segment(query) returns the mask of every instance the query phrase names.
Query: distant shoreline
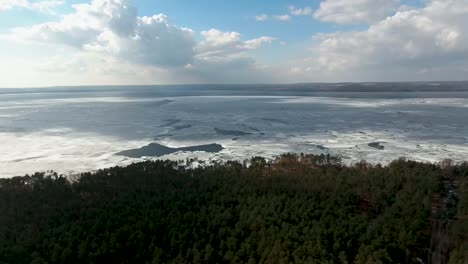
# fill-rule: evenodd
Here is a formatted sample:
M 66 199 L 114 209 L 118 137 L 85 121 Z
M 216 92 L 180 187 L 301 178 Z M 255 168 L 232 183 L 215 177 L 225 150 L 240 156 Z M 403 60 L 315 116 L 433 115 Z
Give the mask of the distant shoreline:
M 0 87 L 0 94 L 6 94 L 14 90 L 26 93 L 50 91 L 51 92 L 57 92 L 62 91 L 71 92 L 94 91 L 98 90 L 109 91 L 119 91 L 123 89 L 133 88 L 138 89 L 154 89 L 159 88 L 170 89 L 185 88 L 196 89 L 221 90 L 233 88 L 240 89 L 254 89 L 258 91 L 290 91 L 329 92 L 445 92 L 468 91 L 468 81 L 431 81 L 427 82 L 415 81 L 407 82 L 338 82 L 334 83 L 330 82 L 304 83 L 291 83 L 277 84 L 273 83 L 269 84 L 262 83 L 256 84 L 166 84 L 153 85 L 151 84 L 145 85 L 93 85 L 75 86 L 71 85 L 57 86 L 18 87 Z

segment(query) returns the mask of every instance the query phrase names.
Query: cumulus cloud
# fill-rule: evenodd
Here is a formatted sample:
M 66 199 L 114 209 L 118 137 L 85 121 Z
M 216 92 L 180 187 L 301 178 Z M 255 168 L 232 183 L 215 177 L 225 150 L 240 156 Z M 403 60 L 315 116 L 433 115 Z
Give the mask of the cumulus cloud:
M 99 34 L 95 42 L 83 45 L 85 50 L 96 51 L 104 51 L 133 62 L 144 64 L 169 67 L 183 66 L 192 62 L 194 44 L 193 33 L 190 29 L 176 27 L 170 24 L 168 18 L 161 14 L 150 17 L 136 17 L 134 28 L 131 29 L 128 35 L 126 28 L 118 27 L 122 32 L 114 30 L 107 30 Z
M 254 65 L 254 61 L 247 51 L 257 49 L 276 40 L 272 37 L 266 36 L 243 41 L 239 32 L 225 32 L 215 29 L 200 32 L 203 39 L 197 43 L 195 39 L 195 33 L 191 29 L 178 27 L 171 23 L 168 17 L 163 14 L 139 17 L 136 8 L 132 6 L 130 0 L 94 0 L 87 4 L 73 5 L 75 11 L 62 17 L 61 21 L 44 23 L 24 28 L 16 28 L 12 30 L 12 35 L 17 39 L 42 43 L 60 45 L 73 48 L 81 52 L 100 54 L 119 59 L 126 62 L 163 68 L 181 68 L 192 71 L 209 67 L 220 69 L 226 65 L 232 69 Z
M 18 41 L 22 45 L 31 45 L 39 50 L 52 49 L 63 50 L 56 56 L 45 56 L 36 59 L 28 65 L 37 72 L 36 76 L 54 76 L 51 84 L 61 84 L 65 77 L 70 81 L 85 77 L 87 82 L 81 81 L 75 82 L 82 84 L 131 83 L 145 84 L 152 83 L 197 83 L 251 81 L 259 77 L 262 70 L 249 53 L 251 51 L 273 42 L 276 38 L 265 36 L 244 40 L 239 32 L 226 32 L 215 29 L 200 32 L 201 40 L 196 42 L 197 33 L 189 29 L 176 26 L 163 14 L 148 16 L 138 16 L 137 9 L 131 4 L 131 0 L 94 0 L 89 3 L 74 5 L 74 12 L 63 16 L 59 21 L 37 24 L 32 26 L 12 29 L 9 35 L 0 36 L 5 41 Z
M 468 29 L 466 25 L 468 21 L 468 0 L 431 0 L 426 2 L 426 6 L 397 12 L 397 13 L 372 24 L 366 31 L 340 32 L 316 35 L 315 40 L 319 43 L 312 48 L 313 56 L 304 61 L 296 63 L 293 73 L 304 72 L 309 67 L 311 71 L 326 72 L 342 77 L 348 74 L 352 78 L 382 80 L 406 80 L 429 79 L 461 79 L 462 69 L 468 66 Z
M 290 7 L 289 5 L 289 10 L 291 15 L 298 16 L 307 16 L 312 14 L 312 8 L 308 6 L 303 8 L 296 8 L 296 7 L 291 5 Z
M 200 32 L 203 38 L 197 45 L 195 51 L 194 62 L 181 71 L 181 75 L 191 75 L 196 82 L 224 83 L 247 82 L 255 82 L 266 79 L 266 73 L 255 61 L 249 54 L 249 51 L 257 49 L 265 45 L 274 42 L 275 38 L 268 36 L 260 36 L 262 37 L 246 40 L 242 40 L 241 34 L 237 32 L 226 32 L 215 29 Z
M 130 0 L 94 0 L 90 3 L 73 5 L 75 12 L 64 16 L 60 21 L 38 24 L 31 27 L 13 29 L 13 36 L 23 40 L 30 40 L 45 43 L 61 44 L 89 51 L 105 52 L 133 62 L 159 66 L 182 66 L 190 63 L 193 57 L 193 50 L 195 43 L 191 29 L 180 28 L 170 23 L 169 19 L 163 14 L 156 15 L 149 17 L 138 17 L 136 8 L 132 6 Z
M 237 32 L 225 32 L 215 29 L 210 29 L 210 30 L 200 32 L 204 39 L 199 43 L 195 49 L 197 59 L 207 61 L 229 61 L 248 58 L 249 57 L 246 51 L 259 48 L 264 44 L 273 42 L 276 38 L 265 36 L 245 41 L 241 41 L 241 34 Z
M 205 30 L 199 33 L 174 25 L 166 15 L 140 16 L 129 0 L 94 0 L 87 4 L 74 5 L 74 11 L 61 17 L 58 21 L 14 29 L 10 35 L 28 43 L 40 43 L 38 50 L 46 50 L 44 44 L 67 49 L 60 57 L 40 65 L 42 71 L 50 70 L 47 76 L 57 76 L 65 71 L 69 80 L 75 80 L 81 76 L 94 76 L 88 80 L 100 80 L 100 85 L 115 79 L 125 83 L 164 83 L 176 82 L 180 83 L 247 82 L 272 82 L 277 79 L 281 82 L 330 81 L 435 80 L 464 79 L 468 68 L 468 0 L 425 0 L 423 8 L 402 8 L 395 0 L 384 0 L 394 4 L 385 12 L 380 12 L 367 0 L 348 0 L 363 8 L 356 12 L 343 8 L 345 1 L 333 0 L 324 0 L 322 7 L 327 3 L 335 2 L 337 13 L 346 15 L 329 16 L 331 23 L 368 23 L 368 29 L 314 35 L 311 53 L 298 53 L 297 58 L 270 65 L 263 65 L 252 57 L 253 51 L 277 40 L 270 36 L 262 36 L 255 38 L 245 38 L 238 32 L 227 32 L 216 29 Z M 305 8 L 290 7 L 288 14 L 282 15 L 281 21 L 287 21 L 295 15 L 305 15 L 310 12 Z M 286 49 L 296 49 L 297 43 L 277 42 Z M 5 62 L 2 72 L 11 77 L 11 64 Z M 267 19 L 280 19 L 272 15 L 265 15 Z M 368 14 L 372 9 L 381 15 Z M 100 69 L 99 74 L 91 75 L 96 69 Z M 9 41 L 5 37 L 0 36 L 1 41 Z M 72 56 L 73 52 L 81 56 Z M 367 2 L 371 7 L 365 7 Z
M 380 20 L 390 15 L 392 15 L 399 10 L 401 4 L 400 4 L 399 0 L 325 0 L 320 3 L 319 9 L 314 13 L 314 17 L 319 20 L 326 22 L 331 22 L 341 24 L 353 24 L 372 23 Z
M 55 9 L 59 6 L 64 4 L 64 2 L 63 1 L 55 0 L 49 0 L 33 2 L 26 0 L 0 0 L 0 11 L 4 11 L 9 10 L 15 8 L 22 8 L 36 11 L 49 14 L 55 14 Z
M 263 44 L 268 43 L 272 43 L 275 39 L 275 38 L 267 36 L 263 36 L 258 38 L 245 41 L 245 48 L 248 49 L 255 49 L 260 48 Z

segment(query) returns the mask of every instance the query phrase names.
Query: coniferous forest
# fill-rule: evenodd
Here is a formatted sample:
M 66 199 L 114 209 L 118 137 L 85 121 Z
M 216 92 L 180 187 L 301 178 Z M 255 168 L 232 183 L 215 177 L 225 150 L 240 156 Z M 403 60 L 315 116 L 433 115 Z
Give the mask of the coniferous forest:
M 124 167 L 116 167 L 69 178 L 52 173 L 38 173 L 34 175 L 0 180 L 0 263 L 251 263 L 468 263 L 468 164 L 452 164 L 447 161 L 441 164 L 426 164 L 400 159 L 386 166 L 371 165 L 364 162 L 351 166 L 343 165 L 338 158 L 327 156 L 286 154 L 271 162 L 257 156 L 243 163 L 229 162 L 208 165 L 193 169 L 179 162 L 167 161 L 144 162 Z

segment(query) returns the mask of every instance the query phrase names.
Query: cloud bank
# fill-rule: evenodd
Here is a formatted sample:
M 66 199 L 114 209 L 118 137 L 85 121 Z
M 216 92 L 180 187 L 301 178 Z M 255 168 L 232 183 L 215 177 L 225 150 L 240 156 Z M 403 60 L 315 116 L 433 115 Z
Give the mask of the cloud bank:
M 429 0 L 423 8 L 407 8 L 387 17 L 383 11 L 368 15 L 378 1 L 371 1 L 357 0 L 353 1 L 327 0 L 321 3 L 321 9 L 314 13 L 316 17 L 338 23 L 349 23 L 362 22 L 371 23 L 368 29 L 360 31 L 354 31 L 319 34 L 313 37 L 317 44 L 311 48 L 312 54 L 305 60 L 292 67 L 290 71 L 296 74 L 304 74 L 308 72 L 320 72 L 331 75 L 338 74 L 346 79 L 357 78 L 361 80 L 382 80 L 455 79 L 463 79 L 463 71 L 468 67 L 468 29 L 466 25 L 468 21 L 468 0 Z M 392 11 L 396 9 L 398 2 L 385 0 Z M 367 2 L 366 8 L 362 8 L 360 13 L 352 10 Z M 359 5 L 351 6 L 352 1 Z M 379 7 L 386 7 L 382 2 Z
M 215 29 L 211 29 L 200 33 L 203 40 L 196 42 L 196 33 L 192 29 L 175 26 L 165 14 L 156 14 L 152 16 L 138 16 L 138 12 L 130 0 L 93 0 L 88 4 L 79 4 L 73 5 L 74 12 L 63 16 L 59 21 L 37 24 L 30 27 L 15 28 L 11 31 L 10 39 L 47 45 L 54 45 L 74 49 L 76 54 L 81 54 L 80 57 L 94 57 L 90 61 L 103 60 L 107 61 L 116 60 L 120 63 L 131 63 L 139 67 L 147 66 L 157 68 L 169 74 L 179 74 L 183 73 L 191 75 L 191 80 L 210 82 L 205 77 L 214 72 L 221 76 L 225 73 L 216 69 L 221 69 L 230 74 L 237 70 L 244 72 L 248 69 L 255 70 L 255 61 L 247 52 L 259 48 L 265 44 L 272 43 L 276 38 L 265 36 L 243 41 L 239 32 L 225 32 Z M 80 64 L 81 69 L 87 65 Z M 208 70 L 213 72 L 204 72 Z
M 141 16 L 131 0 L 93 0 L 88 3 L 73 5 L 71 13 L 54 17 L 54 21 L 10 29 L 9 33 L 0 36 L 3 43 L 15 43 L 4 49 L 0 67 L 1 85 L 13 83 L 27 85 L 27 81 L 42 78 L 45 85 L 78 84 L 131 84 L 174 83 L 244 83 L 340 81 L 386 81 L 455 80 L 467 79 L 468 66 L 468 0 L 425 0 L 420 7 L 407 6 L 398 0 L 323 0 L 317 10 L 304 6 L 284 6 L 284 15 L 260 14 L 253 18 L 266 23 L 256 26 L 268 28 L 271 20 L 288 21 L 277 28 L 294 27 L 318 24 L 330 26 L 325 32 L 304 36 L 307 40 L 300 43 L 281 37 L 284 32 L 280 32 L 274 37 L 262 34 L 247 38 L 238 31 L 218 29 L 214 27 L 198 31 L 177 25 L 165 14 Z M 0 0 L 0 10 L 6 11 L 15 8 L 35 8 L 41 12 L 39 6 L 57 6 L 62 2 L 53 0 L 31 2 L 27 0 Z M 34 54 L 38 59 L 26 56 L 18 59 L 4 51 L 16 48 L 16 44 L 41 51 Z M 256 51 L 270 46 L 268 52 Z
M 400 8 L 400 4 L 399 0 L 326 0 L 321 2 L 319 8 L 314 15 L 315 18 L 322 21 L 343 24 L 350 24 L 370 23 L 378 21 L 385 18 L 390 15 L 395 13 Z
M 123 59 L 132 62 L 160 66 L 183 66 L 192 61 L 195 42 L 193 38 L 191 29 L 179 28 L 171 24 L 165 15 L 160 14 L 149 17 L 138 17 L 136 8 L 127 0 L 95 0 L 88 4 L 73 5 L 75 12 L 64 16 L 60 21 L 40 24 L 25 28 L 17 28 L 13 30 L 14 35 L 20 39 L 52 44 L 58 44 L 70 46 L 82 50 L 106 53 Z

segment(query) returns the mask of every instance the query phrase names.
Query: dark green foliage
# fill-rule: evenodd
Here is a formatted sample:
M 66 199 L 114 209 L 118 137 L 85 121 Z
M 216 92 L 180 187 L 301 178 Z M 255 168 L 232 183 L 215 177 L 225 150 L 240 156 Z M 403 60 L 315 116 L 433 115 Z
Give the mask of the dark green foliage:
M 454 222 L 451 229 L 451 237 L 453 241 L 454 248 L 450 254 L 450 264 L 466 264 L 468 261 L 468 163 L 464 163 L 460 165 L 453 168 L 453 172 L 455 180 L 457 187 L 457 192 L 455 195 L 458 200 L 457 210 Z
M 434 194 L 446 192 L 444 171 L 439 166 L 399 160 L 385 167 L 368 165 L 363 163 L 350 167 L 340 165 L 335 157 L 287 154 L 272 163 L 257 157 L 243 164 L 235 162 L 195 169 L 185 169 L 174 162 L 166 161 L 146 162 L 132 165 L 125 168 L 118 167 L 81 175 L 74 183 L 56 175 L 46 176 L 42 174 L 0 180 L 0 263 L 418 263 L 417 257 L 430 264 L 428 253 L 431 247 Z M 460 165 L 452 168 L 451 178 L 466 179 L 468 168 Z M 452 255 L 454 264 L 464 257 L 455 249 Z M 457 241 L 462 245 L 466 236 L 459 236 Z M 466 231 L 466 225 L 455 227 Z M 460 208 L 466 211 L 466 202 Z

